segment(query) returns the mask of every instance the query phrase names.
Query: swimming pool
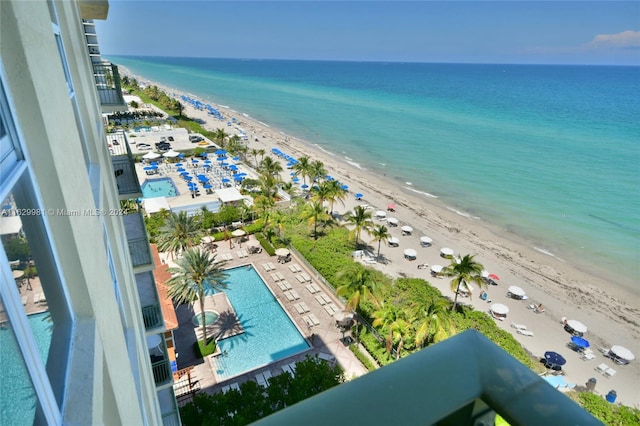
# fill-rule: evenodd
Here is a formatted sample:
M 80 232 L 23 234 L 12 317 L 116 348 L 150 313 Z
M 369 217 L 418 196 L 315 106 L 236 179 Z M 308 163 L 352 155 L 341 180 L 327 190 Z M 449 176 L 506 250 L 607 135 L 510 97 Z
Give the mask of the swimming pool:
M 10 328 L 1 328 L 0 333 L 0 357 L 3 367 L 0 383 L 0 395 L 4 395 L 0 400 L 0 424 L 12 425 L 33 424 L 37 401 L 31 381 L 16 340 Z M 43 363 L 47 361 L 52 332 L 53 323 L 49 320 L 49 314 L 45 313 L 29 315 L 28 320 L 30 327 L 33 332 Z
M 148 179 L 142 184 L 142 188 L 143 198 L 172 197 L 178 196 L 179 192 L 175 184 L 171 178 L 167 177 L 164 178 Z
M 303 351 L 309 348 L 308 344 L 257 273 L 253 268 L 240 267 L 228 270 L 228 288 L 224 290 L 238 317 L 245 332 L 241 334 L 219 341 L 218 345 L 223 354 L 213 359 L 216 373 L 220 380 L 225 380 L 238 375 Z

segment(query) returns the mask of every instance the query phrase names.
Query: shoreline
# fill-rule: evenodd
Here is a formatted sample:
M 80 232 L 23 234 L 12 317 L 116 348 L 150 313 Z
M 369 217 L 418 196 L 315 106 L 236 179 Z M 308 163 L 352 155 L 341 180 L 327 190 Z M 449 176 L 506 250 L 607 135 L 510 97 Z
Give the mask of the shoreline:
M 536 322 L 548 329 L 543 342 L 531 339 L 523 341 L 508 324 L 500 326 L 516 335 L 517 340 L 536 356 L 553 342 L 564 345 L 568 339 L 566 332 L 553 333 L 551 329 L 563 317 L 582 319 L 589 324 L 589 339 L 594 347 L 621 344 L 640 355 L 640 310 L 637 296 L 625 288 L 581 270 L 580 266 L 549 255 L 533 246 L 524 238 L 465 212 L 461 212 L 437 197 L 412 187 L 399 179 L 378 174 L 371 170 L 357 166 L 343 155 L 325 150 L 321 145 L 294 137 L 249 115 L 207 100 L 211 104 L 225 111 L 238 113 L 239 126 L 251 137 L 246 146 L 265 150 L 267 155 L 279 159 L 271 154 L 271 148 L 277 147 L 295 158 L 304 155 L 323 162 L 332 176 L 349 186 L 349 194 L 344 206 L 333 206 L 337 210 L 351 210 L 356 203 L 352 198 L 355 191 L 364 193 L 364 203 L 383 210 L 388 203 L 393 202 L 398 206 L 393 216 L 415 228 L 414 239 L 426 234 L 434 240 L 434 248 L 419 250 L 419 260 L 433 264 L 438 262 L 439 247 L 452 247 L 459 254 L 474 254 L 487 270 L 498 273 L 501 278 L 500 289 L 489 287 L 494 301 L 499 301 L 498 292 L 505 292 L 508 285 L 517 285 L 526 289 L 531 301 L 543 302 L 547 309 L 546 315 L 534 317 Z M 616 384 L 621 400 L 628 405 L 640 404 L 640 397 L 632 386 L 640 380 L 640 366 L 637 361 L 619 369 L 626 378 L 625 384 Z M 394 258 L 389 264 L 375 266 L 393 277 L 405 274 L 425 278 L 416 272 L 414 267 Z M 184 113 L 193 118 L 201 119 L 208 130 L 222 128 L 229 133 L 233 128 L 186 104 Z M 594 365 L 587 364 L 573 380 L 580 385 L 579 378 L 594 376 L 593 369 Z M 435 280 L 427 277 L 431 284 L 440 289 L 445 296 L 450 296 L 446 280 Z M 168 93 L 181 94 L 185 92 L 151 81 Z M 513 322 L 520 316 L 531 325 L 531 317 L 522 317 L 528 311 L 516 312 L 513 308 Z M 469 304 L 487 310 L 476 299 Z M 132 75 L 142 81 L 149 81 L 126 70 L 126 74 Z M 383 254 L 393 256 L 388 247 L 383 247 Z M 628 389 L 625 396 L 621 395 L 623 387 Z M 204 99 L 194 94 L 187 94 L 193 98 Z

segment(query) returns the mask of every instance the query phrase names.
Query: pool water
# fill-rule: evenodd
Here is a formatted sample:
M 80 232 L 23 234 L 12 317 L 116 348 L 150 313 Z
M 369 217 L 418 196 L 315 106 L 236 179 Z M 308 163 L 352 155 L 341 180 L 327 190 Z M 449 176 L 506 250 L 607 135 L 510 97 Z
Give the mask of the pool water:
M 17 342 L 11 328 L 0 328 L 0 360 L 2 367 L 0 386 L 0 425 L 22 425 L 33 424 L 37 402 L 36 395 Z M 49 320 L 49 314 L 45 313 L 29 315 L 28 320 L 30 327 L 33 332 L 42 360 L 46 364 L 51 340 L 53 323 Z
M 217 312 L 213 311 L 204 311 L 206 325 L 211 325 L 215 323 L 218 319 L 219 318 L 219 314 Z M 197 326 L 202 326 L 201 321 L 201 314 L 196 314 L 192 319 L 193 324 Z
M 253 268 L 239 267 L 227 271 L 229 277 L 227 281 L 228 288 L 224 290 L 238 317 L 245 332 L 241 334 L 219 341 L 218 346 L 223 355 L 213 358 L 217 375 L 222 380 L 227 379 L 290 356 L 308 349 L 309 345 Z
M 167 178 L 148 179 L 143 183 L 142 188 L 143 198 L 171 197 L 175 197 L 179 195 L 179 193 L 172 179 L 167 177 Z

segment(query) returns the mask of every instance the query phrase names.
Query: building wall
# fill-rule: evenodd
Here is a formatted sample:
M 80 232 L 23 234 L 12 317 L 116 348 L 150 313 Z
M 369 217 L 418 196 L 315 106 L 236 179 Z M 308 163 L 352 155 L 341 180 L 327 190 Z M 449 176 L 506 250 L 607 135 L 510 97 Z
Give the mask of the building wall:
M 54 324 L 54 337 L 44 372 L 39 370 L 36 356 L 29 355 L 30 338 L 16 332 L 35 388 L 50 386 L 54 401 L 48 400 L 45 391 L 37 396 L 44 408 L 38 411 L 37 418 L 80 424 L 162 424 L 140 311 L 140 307 L 123 224 L 119 215 L 95 215 L 88 212 L 119 210 L 119 202 L 97 97 L 77 2 L 1 1 L 0 6 L 0 79 L 4 90 L 10 117 L 17 131 L 12 142 L 18 153 L 18 161 L 2 171 L 7 177 L 0 180 L 0 199 L 10 194 L 20 206 L 29 206 L 43 213 L 37 218 L 24 218 L 30 246 L 37 252 L 44 252 L 36 258 L 42 286 Z M 18 307 L 21 294 L 16 291 L 6 255 L 3 249 L 0 253 L 2 273 L 2 301 L 13 329 L 25 329 L 25 310 Z M 55 339 L 56 330 L 68 330 L 67 339 Z M 63 52 L 57 42 L 52 22 L 57 23 Z M 62 215 L 62 209 L 75 215 Z

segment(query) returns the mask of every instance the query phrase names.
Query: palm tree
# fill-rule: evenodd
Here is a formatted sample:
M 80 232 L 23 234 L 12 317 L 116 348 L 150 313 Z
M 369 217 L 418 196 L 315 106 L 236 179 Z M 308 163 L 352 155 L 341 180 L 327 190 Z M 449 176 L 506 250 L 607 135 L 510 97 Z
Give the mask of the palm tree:
M 346 308 L 355 313 L 358 309 L 362 300 L 367 299 L 377 306 L 380 306 L 381 290 L 380 284 L 377 282 L 375 272 L 371 269 L 365 268 L 358 264 L 352 266 L 337 273 L 335 277 L 345 283 L 336 288 L 336 294 L 340 296 L 344 296 L 348 298 Z M 358 340 L 356 327 L 356 341 Z
M 176 261 L 177 266 L 168 269 L 172 276 L 167 282 L 168 290 L 168 295 L 178 303 L 194 302 L 199 299 L 204 344 L 208 343 L 204 304 L 205 296 L 213 290 L 218 292 L 226 287 L 226 283 L 227 275 L 222 268 L 226 262 L 216 262 L 215 256 L 208 253 L 197 248 L 191 248 L 183 253 L 183 256 Z
M 315 181 L 317 180 L 320 184 L 320 179 L 325 177 L 327 174 L 327 172 L 323 162 L 318 160 L 312 162 L 309 166 L 310 170 L 308 175 L 311 177 L 311 181 Z
M 445 298 L 432 297 L 428 303 L 420 303 L 415 305 L 411 308 L 413 316 L 417 319 L 418 323 L 416 329 L 415 342 L 416 346 L 422 347 L 426 341 L 430 341 L 434 343 L 444 340 L 451 335 L 455 333 L 455 328 L 449 315 L 448 304 Z
M 296 173 L 298 175 L 302 176 L 303 180 L 303 184 L 306 184 L 306 177 L 310 175 L 311 170 L 311 166 L 310 158 L 306 156 L 298 158 L 298 162 L 293 165 L 293 169 Z
M 335 201 L 340 201 L 344 206 L 344 202 L 347 193 L 340 182 L 336 180 L 332 180 L 324 183 L 328 186 L 328 194 L 326 198 L 330 203 L 330 212 L 333 212 L 333 206 Z
M 410 335 L 413 330 L 411 323 L 407 320 L 401 317 L 391 324 L 390 328 L 392 340 L 392 344 L 393 343 L 397 342 L 396 353 L 396 359 L 400 359 L 402 351 L 404 347 L 405 338 Z
M 219 128 L 215 131 L 214 135 L 214 139 L 219 147 L 224 150 L 225 144 L 225 139 L 229 136 L 224 130 L 224 129 Z
M 271 174 L 266 174 L 266 173 L 260 176 L 259 181 L 262 193 L 265 196 L 272 199 L 275 199 L 277 192 L 279 180 Z
M 186 249 L 200 244 L 200 240 L 204 233 L 196 216 L 189 216 L 183 211 L 178 213 L 172 212 L 166 217 L 164 225 L 159 229 L 159 233 L 157 238 L 159 251 L 167 251 L 171 253 L 173 258 L 177 253 L 185 251 Z
M 487 286 L 481 275 L 484 269 L 483 265 L 474 260 L 474 255 L 466 255 L 460 259 L 452 259 L 451 264 L 443 269 L 443 275 L 450 277 L 454 277 L 451 283 L 451 288 L 455 293 L 454 304 L 453 302 L 452 311 L 456 310 L 458 294 L 462 287 L 471 294 L 469 285 L 473 283 L 477 284 L 480 288 Z
M 328 182 L 323 182 L 313 186 L 310 191 L 312 200 L 317 201 L 324 206 L 324 202 L 327 200 L 330 195 L 330 187 L 326 183 Z
M 350 233 L 355 237 L 356 245 L 358 247 L 360 240 L 360 236 L 363 230 L 367 230 L 370 228 L 372 221 L 372 213 L 363 207 L 361 206 L 356 206 L 352 212 L 348 212 L 345 216 L 346 221 L 355 227 Z
M 254 207 L 258 213 L 258 217 L 264 221 L 264 228 L 267 228 L 271 214 L 271 210 L 275 205 L 273 198 L 262 196 L 263 195 L 255 197 L 254 202 Z
M 302 213 L 302 219 L 308 219 L 309 225 L 313 227 L 314 240 L 317 240 L 318 235 L 317 232 L 317 228 L 318 222 L 325 222 L 330 219 L 330 215 L 326 211 L 323 205 L 318 201 L 312 201 L 306 205 L 304 210 Z
M 265 157 L 261 162 L 258 169 L 261 173 L 269 175 L 274 177 L 278 176 L 283 170 L 282 165 L 278 161 L 274 160 L 270 157 Z
M 386 242 L 391 236 L 391 235 L 387 227 L 383 225 L 374 225 L 372 229 L 368 231 L 373 238 L 374 242 L 378 241 L 378 248 L 377 257 L 380 258 L 380 251 L 382 241 Z
M 260 154 L 259 150 L 254 148 L 249 151 L 249 154 L 253 156 L 254 157 L 255 165 L 256 169 L 258 166 L 258 155 L 260 155 Z

